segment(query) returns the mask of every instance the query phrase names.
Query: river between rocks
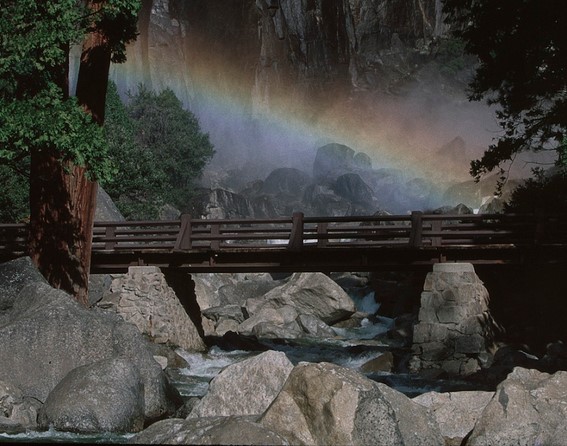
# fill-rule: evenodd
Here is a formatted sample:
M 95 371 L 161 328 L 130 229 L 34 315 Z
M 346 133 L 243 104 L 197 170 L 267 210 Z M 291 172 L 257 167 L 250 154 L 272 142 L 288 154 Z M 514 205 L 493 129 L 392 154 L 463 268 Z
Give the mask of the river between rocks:
M 363 365 L 387 352 L 391 352 L 394 357 L 401 358 L 409 354 L 410 349 L 401 342 L 381 336 L 391 328 L 394 322 L 391 318 L 375 317 L 372 321 L 365 319 L 362 326 L 357 328 L 334 329 L 337 336 L 331 339 L 304 339 L 289 341 L 263 341 L 256 347 L 284 352 L 294 365 L 302 361 L 313 362 L 329 362 L 361 372 L 371 379 L 385 384 L 411 397 L 430 391 L 445 391 L 470 390 L 474 387 L 470 383 L 454 379 L 448 380 L 428 379 L 403 372 L 364 372 Z M 184 398 L 204 396 L 208 390 L 209 382 L 227 366 L 261 353 L 260 349 L 248 350 L 233 350 L 218 346 L 213 346 L 203 353 L 188 352 L 181 349 L 175 351 L 186 360 L 189 366 L 184 368 L 166 370 L 171 381 Z M 74 434 L 49 430 L 42 432 L 32 432 L 14 435 L 0 434 L 0 443 L 70 443 L 119 444 L 126 443 L 134 434 L 119 435 L 106 433 L 94 435 Z M 368 301 L 375 305 L 373 298 L 366 296 L 361 299 L 351 296 L 358 307 L 370 312 L 378 309 L 366 307 Z

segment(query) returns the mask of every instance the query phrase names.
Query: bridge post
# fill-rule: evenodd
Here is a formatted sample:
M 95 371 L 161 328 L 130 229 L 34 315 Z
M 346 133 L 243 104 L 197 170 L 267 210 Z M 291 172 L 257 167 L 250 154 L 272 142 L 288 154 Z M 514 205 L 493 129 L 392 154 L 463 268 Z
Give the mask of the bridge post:
M 411 214 L 411 226 L 410 239 L 409 241 L 410 247 L 418 247 L 422 246 L 422 236 L 423 228 L 422 217 L 423 213 L 420 211 L 413 211 Z
M 212 237 L 210 244 L 210 248 L 214 251 L 218 251 L 220 248 L 220 240 L 214 237 L 221 235 L 220 234 L 220 225 L 218 224 L 211 224 L 210 232 Z
M 538 208 L 535 213 L 536 221 L 534 239 L 535 244 L 538 245 L 544 241 L 546 228 L 545 221 L 545 214 L 542 208 Z
M 317 235 L 318 237 L 317 242 L 317 246 L 318 248 L 322 248 L 326 247 L 328 243 L 328 239 L 324 237 L 322 237 L 327 235 L 327 230 L 328 224 L 325 222 L 320 222 L 317 226 Z
M 303 233 L 304 225 L 303 220 L 304 214 L 301 212 L 294 212 L 292 216 L 292 225 L 288 247 L 289 250 L 298 252 L 302 250 L 303 246 Z
M 105 245 L 105 250 L 112 250 L 115 248 L 116 244 L 116 238 L 115 240 L 116 227 L 114 226 L 107 226 L 105 229 L 105 236 L 106 240 Z
M 191 235 L 192 231 L 191 222 L 191 215 L 187 214 L 182 214 L 180 218 L 180 229 L 175 243 L 174 250 L 189 250 L 192 248 Z

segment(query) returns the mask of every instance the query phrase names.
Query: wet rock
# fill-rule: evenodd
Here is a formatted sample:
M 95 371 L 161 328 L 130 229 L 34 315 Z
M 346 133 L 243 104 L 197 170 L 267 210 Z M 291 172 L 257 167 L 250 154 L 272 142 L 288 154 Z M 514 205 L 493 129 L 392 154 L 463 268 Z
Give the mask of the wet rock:
M 232 416 L 228 417 L 212 417 L 193 419 L 170 419 L 157 422 L 142 432 L 129 439 L 129 444 L 185 444 L 218 445 L 229 444 L 252 445 L 286 445 L 291 444 L 286 438 L 262 426 L 256 422 L 256 417 Z
M 250 218 L 255 216 L 254 210 L 249 200 L 237 193 L 225 189 L 217 188 L 215 189 L 205 189 L 198 191 L 197 197 L 194 200 L 194 207 L 190 212 L 195 218 L 208 219 Z
M 277 308 L 288 305 L 296 309 L 299 314 L 309 314 L 315 316 L 330 325 L 346 318 L 355 313 L 356 310 L 352 301 L 342 288 L 325 275 L 321 273 L 294 273 L 287 283 L 268 292 L 261 299 L 265 302 L 258 306 L 262 308 L 266 307 Z M 252 308 L 247 300 L 247 309 Z M 248 311 L 253 316 L 254 311 Z
M 567 409 L 564 403 L 567 398 L 567 372 L 559 371 L 552 375 L 534 370 L 515 368 L 511 374 L 502 382 L 498 386 L 495 394 L 482 413 L 475 426 L 467 442 L 467 446 L 503 444 L 532 444 L 545 445 L 564 444 L 567 437 L 567 425 L 564 421 L 567 417 Z
M 4 432 L 10 434 L 14 434 L 37 428 L 37 416 L 41 403 L 36 399 L 24 396 L 19 388 L 5 381 L 0 381 L 0 432 Z
M 335 336 L 335 332 L 326 324 L 318 318 L 312 315 L 305 314 L 301 314 L 296 319 L 301 329 L 307 334 L 315 337 L 326 338 L 331 338 Z
M 421 445 L 442 444 L 443 440 L 435 424 L 424 408 L 414 403 L 402 394 L 368 379 L 352 370 L 328 363 L 311 364 L 301 363 L 294 368 L 279 395 L 259 421 L 262 425 L 289 438 L 295 444 L 343 444 L 364 445 L 369 444 L 380 445 L 403 444 Z
M 135 365 L 128 360 L 112 358 L 76 368 L 69 372 L 50 393 L 40 412 L 39 419 L 39 425 L 44 429 L 52 427 L 58 430 L 82 433 L 113 432 L 121 433 L 141 431 L 144 424 L 144 388 L 142 379 Z
M 375 358 L 363 364 L 360 369 L 362 373 L 388 372 L 392 372 L 394 365 L 394 355 L 388 351 Z
M 313 174 L 316 179 L 319 179 L 324 181 L 329 179 L 351 171 L 355 165 L 354 160 L 355 151 L 348 146 L 336 143 L 333 143 L 320 147 L 317 151 L 313 166 Z
M 259 355 L 227 367 L 211 381 L 209 391 L 190 413 L 189 418 L 240 415 L 259 415 L 263 413 L 277 396 L 293 367 L 283 352 L 268 351 Z

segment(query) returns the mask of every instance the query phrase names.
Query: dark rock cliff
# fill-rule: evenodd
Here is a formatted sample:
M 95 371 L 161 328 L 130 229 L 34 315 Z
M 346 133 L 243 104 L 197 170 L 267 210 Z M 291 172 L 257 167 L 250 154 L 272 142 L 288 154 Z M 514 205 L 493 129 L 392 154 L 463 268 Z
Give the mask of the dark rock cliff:
M 366 154 L 366 159 L 356 162 L 381 168 L 402 170 L 408 177 L 403 181 L 430 179 L 445 187 L 468 178 L 468 161 L 477 157 L 494 135 L 487 132 L 491 116 L 485 108 L 469 108 L 465 95 L 465 88 L 475 62 L 463 56 L 462 48 L 450 38 L 441 11 L 441 0 L 144 0 L 139 22 L 140 38 L 128 48 L 128 61 L 113 68 L 111 75 L 122 91 L 135 91 L 140 83 L 157 90 L 169 87 L 197 116 L 203 129 L 210 134 L 216 153 L 203 178 L 203 187 L 227 187 L 234 191 L 246 190 L 253 181 L 264 180 L 272 170 L 283 167 L 311 171 L 318 148 L 330 143 L 344 144 Z M 444 153 L 443 146 L 460 136 L 463 142 L 458 153 Z M 385 202 L 392 193 L 398 196 L 406 192 L 394 187 L 378 191 Z M 362 177 L 375 190 L 377 179 Z
M 116 69 L 113 77 L 124 87 L 132 89 L 141 82 L 160 88 L 168 86 L 185 100 L 195 100 L 199 93 L 195 87 L 196 79 L 204 75 L 218 92 L 238 89 L 240 94 L 248 97 L 255 113 L 260 113 L 284 95 L 289 102 L 290 95 L 300 103 L 324 102 L 338 94 L 347 96 L 359 92 L 394 92 L 402 83 L 415 79 L 420 69 L 436 55 L 435 41 L 447 31 L 442 21 L 440 0 L 233 0 L 196 0 L 189 2 L 181 0 L 144 0 L 139 22 L 139 39 L 128 49 L 128 63 Z M 214 78 L 210 78 L 211 68 L 218 67 Z

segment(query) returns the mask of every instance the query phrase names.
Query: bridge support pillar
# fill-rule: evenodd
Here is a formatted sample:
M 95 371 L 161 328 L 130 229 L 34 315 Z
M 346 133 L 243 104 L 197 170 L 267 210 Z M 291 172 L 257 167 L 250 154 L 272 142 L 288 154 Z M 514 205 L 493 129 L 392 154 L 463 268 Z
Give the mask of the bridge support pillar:
M 488 308 L 489 297 L 488 292 L 476 274 L 472 264 L 464 263 L 439 263 L 433 265 L 433 271 L 427 275 L 421 297 L 421 307 L 419 313 L 419 320 L 414 329 L 412 352 L 413 356 L 410 362 L 410 369 L 414 372 L 434 369 L 455 376 L 464 376 L 475 372 L 491 363 L 494 350 L 494 338 L 500 329 L 493 319 Z

